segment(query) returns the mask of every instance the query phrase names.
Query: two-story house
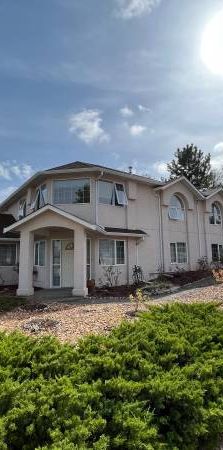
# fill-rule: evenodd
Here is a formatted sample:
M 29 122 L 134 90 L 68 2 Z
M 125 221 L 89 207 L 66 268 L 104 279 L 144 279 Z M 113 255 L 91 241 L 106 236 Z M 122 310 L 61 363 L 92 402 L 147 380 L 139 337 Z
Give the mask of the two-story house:
M 160 270 L 170 272 L 179 267 L 194 271 L 198 265 L 198 259 L 205 256 L 211 261 L 219 259 L 222 253 L 223 237 L 222 217 L 223 199 L 223 189 L 199 192 L 184 176 L 167 184 L 147 177 L 82 162 L 75 162 L 37 173 L 4 201 L 0 207 L 0 284 L 18 284 L 17 295 L 33 295 L 34 287 L 49 288 L 71 287 L 73 295 L 87 295 L 87 280 L 95 279 L 96 285 L 104 281 L 105 268 L 111 265 L 118 268 L 118 283 L 123 284 L 132 282 L 132 269 L 134 265 L 140 265 L 147 280 Z

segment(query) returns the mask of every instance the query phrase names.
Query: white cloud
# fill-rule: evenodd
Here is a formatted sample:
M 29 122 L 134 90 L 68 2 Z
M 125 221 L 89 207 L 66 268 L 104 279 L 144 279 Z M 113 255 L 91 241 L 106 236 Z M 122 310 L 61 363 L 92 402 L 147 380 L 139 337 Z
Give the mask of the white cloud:
M 139 17 L 147 13 L 151 13 L 154 7 L 158 6 L 161 0 L 115 0 L 118 8 L 116 12 L 117 16 L 127 20 L 135 17 Z
M 1 189 L 0 190 L 0 203 L 4 201 L 9 195 L 17 189 L 17 187 L 15 186 L 8 186 L 8 187 Z
M 147 128 L 144 126 L 138 124 L 134 124 L 134 125 L 129 126 L 129 131 L 131 135 L 135 137 L 140 136 L 145 132 Z
M 222 167 L 223 167 L 223 142 L 220 142 L 216 144 L 213 149 L 211 159 L 211 164 L 214 169 L 218 169 Z
M 167 164 L 163 161 L 158 161 L 154 163 L 153 162 L 152 168 L 158 175 L 163 176 L 167 176 L 168 172 L 167 171 Z
M 0 178 L 2 178 L 9 181 L 16 177 L 22 180 L 28 179 L 33 173 L 34 171 L 32 167 L 28 164 L 21 164 L 17 163 L 14 159 L 14 161 L 4 161 L 0 162 Z
M 110 136 L 105 131 L 102 126 L 103 121 L 101 117 L 101 112 L 98 110 L 87 109 L 75 114 L 72 114 L 69 120 L 70 124 L 69 129 L 70 132 L 76 135 L 76 136 L 87 144 L 94 142 L 98 142 L 101 143 L 110 141 Z
M 124 107 L 120 109 L 120 113 L 123 117 L 127 118 L 128 117 L 132 117 L 134 114 L 133 110 L 131 109 L 127 106 Z
M 151 109 L 143 105 L 139 104 L 138 107 L 139 111 L 142 112 L 150 112 L 151 114 L 152 110 Z

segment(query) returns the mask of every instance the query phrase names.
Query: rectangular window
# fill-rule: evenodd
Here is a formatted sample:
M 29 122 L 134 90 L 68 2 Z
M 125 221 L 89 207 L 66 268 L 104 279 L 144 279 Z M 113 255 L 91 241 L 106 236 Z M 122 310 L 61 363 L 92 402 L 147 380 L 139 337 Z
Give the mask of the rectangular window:
M 34 245 L 34 265 L 37 266 L 45 266 L 45 241 L 36 241 Z
M 54 204 L 63 204 L 90 203 L 90 180 L 86 179 L 77 179 L 75 180 L 66 180 L 54 181 L 53 198 Z
M 127 198 L 124 185 L 120 183 L 116 183 L 104 181 L 99 180 L 99 203 L 103 204 L 116 205 L 123 206 L 127 205 Z
M 6 243 L 8 244 L 0 244 L 0 266 L 14 266 L 16 263 L 16 244 Z
M 175 243 L 170 243 L 170 249 L 171 263 L 179 263 L 177 264 L 187 263 L 187 250 L 186 243 L 184 242 L 179 242 Z
M 215 262 L 221 261 L 223 257 L 223 246 L 218 244 L 213 244 L 211 245 L 212 251 L 212 261 Z
M 99 242 L 99 264 L 102 265 L 124 265 L 125 263 L 125 242 L 123 241 L 116 240 L 100 239 Z

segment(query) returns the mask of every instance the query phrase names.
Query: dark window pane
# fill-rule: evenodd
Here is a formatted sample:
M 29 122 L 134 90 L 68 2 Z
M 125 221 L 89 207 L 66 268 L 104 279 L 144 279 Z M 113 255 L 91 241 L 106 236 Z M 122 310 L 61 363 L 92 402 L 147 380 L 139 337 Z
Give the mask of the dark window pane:
M 124 241 L 116 241 L 116 264 L 125 264 L 125 256 Z
M 16 244 L 0 244 L 0 266 L 12 266 L 16 264 Z
M 212 260 L 214 261 L 218 261 L 219 259 L 218 248 L 218 244 L 212 244 Z

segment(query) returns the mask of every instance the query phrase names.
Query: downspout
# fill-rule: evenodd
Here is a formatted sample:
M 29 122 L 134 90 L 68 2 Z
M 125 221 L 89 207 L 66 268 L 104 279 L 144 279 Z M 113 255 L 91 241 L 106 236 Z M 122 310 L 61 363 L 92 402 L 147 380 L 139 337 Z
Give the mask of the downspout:
M 163 225 L 162 216 L 161 199 L 161 195 L 159 192 L 158 197 L 158 205 L 159 223 L 159 229 L 160 251 L 160 260 L 161 270 L 164 271 L 164 253 L 163 236 Z
M 99 176 L 97 178 L 96 176 L 95 185 L 95 198 L 96 196 L 95 201 L 95 224 L 98 225 L 98 191 L 99 193 L 98 188 L 98 181 L 103 177 L 104 173 L 105 172 L 101 171 Z
M 201 246 L 200 231 L 200 225 L 199 212 L 198 205 L 198 201 L 197 199 L 196 205 L 197 221 L 198 235 L 199 251 L 199 258 L 201 258 Z

